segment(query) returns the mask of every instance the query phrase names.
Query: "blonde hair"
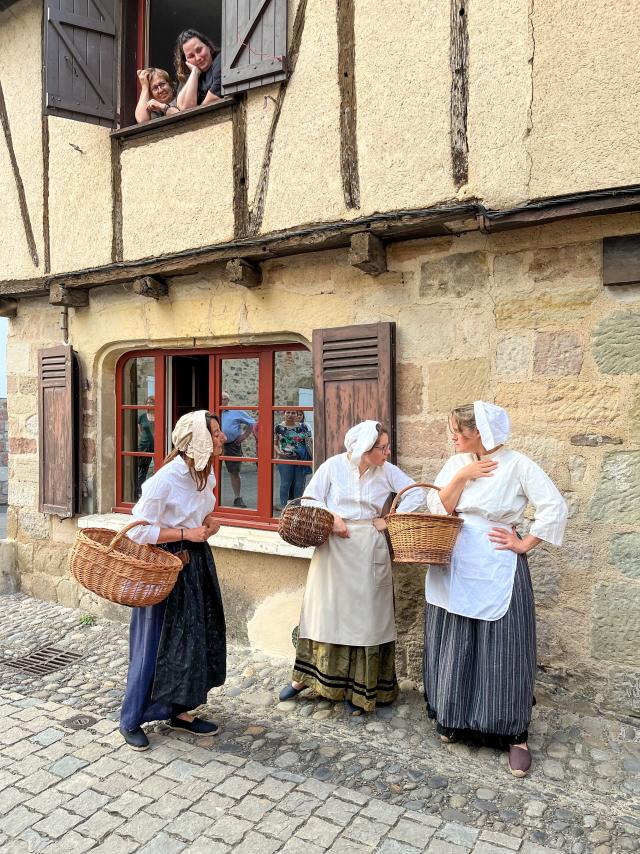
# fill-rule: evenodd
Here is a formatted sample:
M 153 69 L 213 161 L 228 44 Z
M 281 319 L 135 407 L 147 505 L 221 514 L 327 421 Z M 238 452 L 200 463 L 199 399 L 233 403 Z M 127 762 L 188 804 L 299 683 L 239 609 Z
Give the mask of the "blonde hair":
M 458 430 L 462 430 L 466 429 L 471 430 L 476 430 L 477 428 L 475 417 L 475 412 L 473 404 L 468 404 L 452 409 L 449 416 L 451 421 Z

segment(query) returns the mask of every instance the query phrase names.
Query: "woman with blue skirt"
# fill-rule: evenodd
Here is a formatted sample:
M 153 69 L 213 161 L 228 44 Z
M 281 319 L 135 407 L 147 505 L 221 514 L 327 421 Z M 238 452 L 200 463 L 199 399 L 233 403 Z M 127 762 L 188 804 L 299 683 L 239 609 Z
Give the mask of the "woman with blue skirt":
M 158 605 L 133 609 L 130 628 L 130 658 L 126 691 L 120 718 L 120 731 L 129 747 L 139 751 L 148 749 L 149 741 L 141 726 L 145 722 L 167 719 L 171 728 L 197 735 L 216 735 L 219 725 L 192 716 L 188 711 L 205 703 L 209 689 L 223 685 L 226 675 L 226 632 L 222 598 L 208 538 L 216 533 L 221 525 L 212 516 L 215 505 L 213 459 L 220 455 L 226 438 L 216 416 L 202 410 L 182 415 L 171 434 L 174 447 L 159 471 L 142 485 L 142 496 L 132 511 L 133 519 L 149 523 L 130 531 L 128 536 L 137 543 L 156 544 L 175 554 L 179 553 L 186 562 L 169 597 Z

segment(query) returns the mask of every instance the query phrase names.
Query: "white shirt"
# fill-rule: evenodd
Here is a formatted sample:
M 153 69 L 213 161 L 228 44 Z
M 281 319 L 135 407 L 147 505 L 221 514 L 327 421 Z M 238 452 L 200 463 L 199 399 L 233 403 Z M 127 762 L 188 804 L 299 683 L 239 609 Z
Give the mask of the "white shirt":
M 343 453 L 332 457 L 319 466 L 305 490 L 304 495 L 315 500 L 303 502 L 308 505 L 314 504 L 342 517 L 346 521 L 365 520 L 379 517 L 390 492 L 397 493 L 403 488 L 416 482 L 398 467 L 388 462 L 379 467 L 371 467 L 361 477 L 358 468 L 350 464 L 347 454 Z M 403 512 L 410 512 L 425 502 L 424 489 L 415 489 L 407 492 L 402 498 L 397 509 Z
M 480 478 L 467 482 L 456 507 L 458 514 L 476 514 L 489 521 L 511 526 L 520 524 L 523 520 L 526 507 L 530 502 L 535 509 L 534 520 L 530 526 L 529 533 L 554 545 L 561 546 L 567 521 L 567 506 L 562 496 L 551 480 L 537 464 L 523 454 L 507 448 L 502 448 L 482 459 L 494 459 L 498 464 L 491 477 Z M 474 455 L 466 453 L 453 456 L 447 461 L 435 480 L 435 486 L 446 486 L 458 470 L 476 459 Z M 430 490 L 427 501 L 430 512 L 445 515 L 446 511 L 435 490 Z
M 216 483 L 215 476 L 211 474 L 206 488 L 200 493 L 187 465 L 181 457 L 177 456 L 163 467 L 151 478 L 143 483 L 141 497 L 132 510 L 133 520 L 144 520 L 152 524 L 133 529 L 126 534 L 134 541 L 140 544 L 148 543 L 153 544 L 157 543 L 161 528 L 192 528 L 201 526 L 205 517 L 215 509 L 215 497 L 213 491 Z

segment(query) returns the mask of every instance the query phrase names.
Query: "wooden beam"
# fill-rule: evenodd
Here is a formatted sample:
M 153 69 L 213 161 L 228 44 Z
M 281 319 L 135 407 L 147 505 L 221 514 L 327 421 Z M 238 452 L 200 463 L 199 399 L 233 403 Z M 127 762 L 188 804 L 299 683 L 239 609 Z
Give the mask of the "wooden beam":
M 337 0 L 338 81 L 340 96 L 340 144 L 341 172 L 345 204 L 348 209 L 356 209 L 360 207 L 360 194 L 357 137 L 357 106 L 355 68 L 354 0 Z
M 87 290 L 75 289 L 70 290 L 63 285 L 59 284 L 54 284 L 50 286 L 49 297 L 49 301 L 51 305 L 79 308 L 88 306 L 89 302 L 89 295 Z
M 0 317 L 11 318 L 16 317 L 17 313 L 18 301 L 15 299 L 10 298 L 6 299 L 0 299 Z
M 161 278 L 150 276 L 144 276 L 134 280 L 133 285 L 133 291 L 137 294 L 146 297 L 152 298 L 157 300 L 168 295 L 168 285 Z
M 259 287 L 262 281 L 261 269 L 240 258 L 237 258 L 228 262 L 226 266 L 226 271 L 229 282 L 242 285 L 248 288 Z
M 468 149 L 467 126 L 469 84 L 468 79 L 469 45 L 467 23 L 467 0 L 450 0 L 450 60 L 451 82 L 450 113 L 450 135 L 452 170 L 455 186 L 460 187 L 468 182 Z
M 245 237 L 248 231 L 249 218 L 248 199 L 248 164 L 247 141 L 247 116 L 246 97 L 243 92 L 234 104 L 232 115 L 232 153 L 233 187 L 234 239 L 240 239 Z
M 351 238 L 349 257 L 349 263 L 353 266 L 372 276 L 377 276 L 387 271 L 386 249 L 381 239 L 369 231 L 354 234 Z

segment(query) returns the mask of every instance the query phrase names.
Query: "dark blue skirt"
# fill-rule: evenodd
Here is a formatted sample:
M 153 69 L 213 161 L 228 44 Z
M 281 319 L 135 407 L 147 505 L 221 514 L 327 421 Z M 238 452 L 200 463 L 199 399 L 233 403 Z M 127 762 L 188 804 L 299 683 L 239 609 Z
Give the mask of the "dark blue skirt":
M 181 572 L 169 598 L 156 605 L 132 610 L 130 629 L 130 656 L 126 691 L 121 712 L 120 726 L 130 732 L 144 722 L 166 719 L 192 709 L 206 702 L 208 691 L 224 683 L 226 676 L 226 631 L 222 599 L 213 557 L 208 544 L 185 543 L 191 559 Z M 172 552 L 180 551 L 181 543 L 168 543 L 163 547 Z

